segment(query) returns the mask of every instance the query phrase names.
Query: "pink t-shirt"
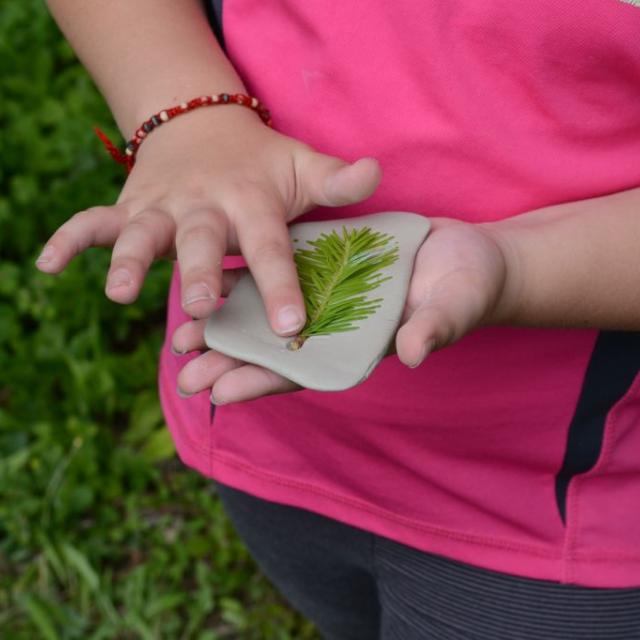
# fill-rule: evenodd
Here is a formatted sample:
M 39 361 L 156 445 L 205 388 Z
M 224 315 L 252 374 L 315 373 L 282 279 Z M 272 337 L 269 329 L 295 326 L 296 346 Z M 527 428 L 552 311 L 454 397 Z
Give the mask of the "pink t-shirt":
M 165 413 L 182 460 L 202 473 L 266 499 L 305 508 L 415 547 L 500 572 L 591 586 L 640 586 L 640 334 L 488 327 L 435 354 L 413 371 L 388 356 L 363 385 L 340 393 L 304 391 L 217 408 L 212 423 L 207 393 L 185 400 L 176 396 L 176 375 L 186 361 L 169 353 L 167 341 L 161 356 L 160 389 Z M 276 129 L 347 160 L 366 155 L 380 159 L 385 178 L 376 194 L 363 204 L 338 210 L 319 209 L 299 220 L 355 216 L 384 210 L 403 210 L 476 222 L 503 219 L 538 207 L 611 193 L 640 186 L 640 7 L 620 0 L 542 0 L 532 3 L 497 0 L 293 1 L 225 0 L 223 28 L 229 56 L 248 85 L 273 111 Z M 175 277 L 170 294 L 167 336 L 187 318 L 181 310 Z

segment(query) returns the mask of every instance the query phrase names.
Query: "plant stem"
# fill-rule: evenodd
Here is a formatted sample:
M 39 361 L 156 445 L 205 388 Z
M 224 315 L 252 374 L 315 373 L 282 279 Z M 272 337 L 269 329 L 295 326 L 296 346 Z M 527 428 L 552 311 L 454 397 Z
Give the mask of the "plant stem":
M 325 290 L 325 292 L 320 301 L 317 305 L 314 313 L 307 321 L 305 328 L 311 325 L 320 317 L 321 317 L 327 305 L 331 298 L 333 290 L 340 279 L 349 259 L 350 251 L 350 238 L 347 233 L 343 249 L 344 247 L 343 254 L 340 266 L 335 272 L 331 280 Z M 301 333 L 304 336 L 304 327 Z
M 295 351 L 299 350 L 307 340 L 306 336 L 297 335 L 292 338 L 286 345 L 288 350 Z

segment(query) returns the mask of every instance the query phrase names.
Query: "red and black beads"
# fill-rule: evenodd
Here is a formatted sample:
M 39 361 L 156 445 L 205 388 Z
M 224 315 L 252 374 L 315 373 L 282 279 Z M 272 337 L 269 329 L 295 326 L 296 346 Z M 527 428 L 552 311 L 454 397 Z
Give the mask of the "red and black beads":
M 128 172 L 133 168 L 137 151 L 144 138 L 157 127 L 177 116 L 188 112 L 200 107 L 227 104 L 236 104 L 254 110 L 268 127 L 273 125 L 270 113 L 256 98 L 243 94 L 232 94 L 222 93 L 198 97 L 180 104 L 163 110 L 153 115 L 139 126 L 134 135 L 126 144 L 123 153 L 119 151 L 102 131 L 96 128 L 96 133 L 116 162 L 125 165 Z

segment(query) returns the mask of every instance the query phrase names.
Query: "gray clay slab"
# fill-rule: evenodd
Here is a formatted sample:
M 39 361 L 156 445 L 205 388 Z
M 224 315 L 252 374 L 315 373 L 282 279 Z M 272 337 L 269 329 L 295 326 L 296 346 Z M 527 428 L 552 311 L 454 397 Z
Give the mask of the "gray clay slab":
M 237 283 L 225 303 L 208 320 L 205 331 L 205 341 L 210 348 L 235 358 L 268 368 L 304 387 L 317 390 L 332 391 L 347 389 L 365 380 L 385 354 L 400 321 L 416 253 L 429 231 L 430 224 L 427 218 L 413 213 L 387 212 L 354 218 L 294 224 L 290 228 L 294 249 L 309 248 L 307 242 L 335 229 L 339 234 L 344 226 L 348 229 L 366 227 L 392 235 L 399 246 L 398 260 L 381 272 L 392 277 L 369 293 L 368 298 L 383 298 L 381 305 L 373 315 L 358 322 L 358 330 L 310 337 L 298 351 L 290 351 L 286 345 L 292 339 L 277 336 L 270 328 L 262 301 L 251 275 L 246 275 Z

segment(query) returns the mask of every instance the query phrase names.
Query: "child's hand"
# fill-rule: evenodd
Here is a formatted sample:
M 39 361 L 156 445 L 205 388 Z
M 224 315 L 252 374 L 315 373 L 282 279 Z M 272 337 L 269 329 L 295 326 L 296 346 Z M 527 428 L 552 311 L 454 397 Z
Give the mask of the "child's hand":
M 217 404 L 223 404 L 248 400 L 267 395 L 297 390 L 300 386 L 268 369 L 235 359 L 213 350 L 208 350 L 204 340 L 204 331 L 207 320 L 201 319 L 185 323 L 175 331 L 172 340 L 172 348 L 175 353 L 183 354 L 194 351 L 205 351 L 201 355 L 187 363 L 178 374 L 178 393 L 183 396 L 188 396 L 207 389 L 211 389 L 211 401 Z M 226 297 L 240 277 L 246 274 L 246 269 L 226 270 L 223 275 L 222 295 Z
M 391 347 L 388 354 L 396 352 L 402 362 L 413 367 L 421 363 L 429 352 L 451 344 L 481 324 L 499 321 L 506 278 L 506 263 L 499 244 L 485 227 L 444 219 L 432 219 L 432 230 L 417 254 L 400 328 L 396 335 L 395 348 Z M 190 394 L 212 387 L 212 400 L 218 404 L 236 402 L 299 389 L 298 385 L 267 369 L 231 358 L 218 352 L 209 350 L 187 364 L 179 374 L 178 385 L 183 393 Z M 174 350 L 183 353 L 195 350 L 206 350 L 203 337 L 205 320 L 187 323 L 176 330 L 173 339 Z M 241 273 L 225 273 L 225 293 L 230 290 Z
M 36 265 L 44 272 L 59 273 L 75 255 L 92 246 L 114 246 L 106 286 L 106 295 L 116 302 L 131 303 L 136 299 L 150 264 L 156 258 L 177 256 L 180 267 L 184 311 L 199 319 L 211 313 L 221 292 L 221 265 L 224 254 L 242 253 L 256 281 L 274 331 L 284 335 L 294 333 L 304 324 L 304 310 L 286 224 L 315 205 L 338 206 L 359 201 L 373 193 L 380 179 L 379 167 L 373 159 L 362 159 L 352 165 L 318 152 L 263 125 L 256 114 L 235 106 L 202 109 L 176 119 L 154 131 L 140 147 L 136 164 L 115 206 L 98 206 L 73 215 L 50 239 Z
M 430 352 L 452 344 L 480 325 L 500 322 L 505 301 L 505 288 L 507 272 L 505 255 L 496 237 L 483 225 L 471 224 L 443 218 L 433 218 L 431 232 L 417 253 L 400 329 L 397 333 L 395 343 L 397 355 L 403 363 L 411 367 L 417 367 Z

